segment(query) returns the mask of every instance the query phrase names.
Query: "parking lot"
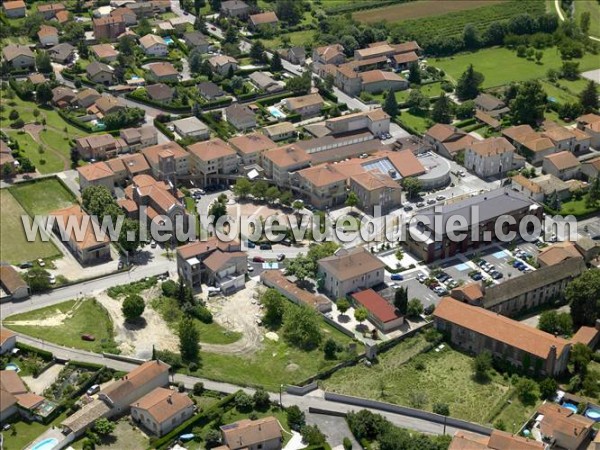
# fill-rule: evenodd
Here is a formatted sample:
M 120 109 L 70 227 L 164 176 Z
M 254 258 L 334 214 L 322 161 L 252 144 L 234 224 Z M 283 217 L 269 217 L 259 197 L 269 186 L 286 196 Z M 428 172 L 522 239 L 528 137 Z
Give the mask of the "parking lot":
M 395 285 L 408 288 L 408 299 L 416 298 L 420 299 L 425 307 L 432 305 L 437 305 L 442 297 L 439 296 L 426 286 L 418 281 L 416 278 L 419 273 L 422 273 L 427 276 L 427 272 L 420 270 L 414 270 L 403 274 L 404 280 L 398 281 L 386 280 L 389 285 Z

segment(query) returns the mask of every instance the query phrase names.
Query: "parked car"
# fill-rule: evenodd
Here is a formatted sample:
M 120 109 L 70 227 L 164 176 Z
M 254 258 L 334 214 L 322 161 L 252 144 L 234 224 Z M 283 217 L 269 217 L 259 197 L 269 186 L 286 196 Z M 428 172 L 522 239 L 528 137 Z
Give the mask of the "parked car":
M 157 245 L 156 241 L 152 240 L 150 245 L 153 249 L 157 247 Z
M 427 278 L 424 274 L 420 273 L 416 276 L 417 281 L 420 283 L 424 283 Z
M 423 202 L 418 202 L 416 206 L 419 208 L 421 208 L 425 206 L 425 203 Z
M 448 282 L 448 287 L 452 289 L 458 287 L 459 283 L 455 280 L 452 280 L 449 284 Z
M 45 267 L 45 261 L 41 258 L 40 257 L 37 261 L 39 266 L 41 267 Z
M 409 212 L 407 211 L 412 211 L 413 209 L 414 208 L 410 205 L 407 205 L 403 207 L 404 211 Z
M 404 280 L 403 276 L 400 274 L 392 274 L 390 278 L 395 281 L 400 281 Z
M 286 256 L 285 254 L 278 254 L 276 259 L 280 262 L 284 260 Z
M 33 263 L 31 262 L 24 262 L 19 265 L 19 267 L 22 269 L 28 269 L 33 267 Z
M 256 244 L 252 241 L 247 241 L 247 244 L 248 248 L 255 248 L 256 246 Z
M 88 396 L 90 396 L 95 394 L 100 391 L 100 385 L 98 384 L 93 384 L 86 392 Z
M 52 285 L 56 284 L 56 277 L 54 275 L 50 275 L 49 278 L 49 283 Z
M 122 270 L 124 267 L 124 263 L 123 261 L 119 261 L 118 264 L 118 270 Z
M 254 262 L 260 263 L 264 263 L 265 261 L 265 259 L 259 256 L 254 256 L 252 260 Z
M 272 249 L 272 245 L 268 243 L 265 243 L 260 245 L 260 250 L 270 250 Z
M 436 203 L 436 200 L 432 198 L 431 198 L 427 200 L 427 204 L 430 205 L 432 205 Z
M 292 245 L 292 241 L 290 239 L 286 238 L 284 239 L 280 242 L 283 245 L 290 247 Z
M 438 195 L 437 197 L 436 195 L 436 200 L 441 201 L 446 199 L 446 196 L 442 195 Z
M 90 334 L 85 333 L 87 334 L 81 334 L 81 339 L 85 341 L 95 341 L 95 336 Z
M 497 280 L 503 278 L 503 274 L 502 273 L 497 271 L 493 271 L 491 274 L 492 278 Z
M 247 272 L 252 272 L 254 271 L 254 267 L 250 264 L 248 264 L 247 267 Z

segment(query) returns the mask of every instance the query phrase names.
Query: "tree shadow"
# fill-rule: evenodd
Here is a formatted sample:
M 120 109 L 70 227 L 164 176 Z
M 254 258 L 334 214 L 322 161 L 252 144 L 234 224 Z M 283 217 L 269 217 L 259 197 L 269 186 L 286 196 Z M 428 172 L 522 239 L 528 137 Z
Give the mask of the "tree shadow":
M 141 250 L 135 254 L 130 260 L 137 264 L 138 265 L 146 265 L 150 263 L 150 262 L 154 260 L 154 255 L 149 251 L 145 250 Z
M 140 330 L 146 327 L 148 323 L 144 317 L 140 317 L 133 320 L 126 320 L 124 323 L 124 327 L 129 331 L 135 331 Z
M 116 443 L 117 439 L 117 437 L 111 434 L 112 435 L 106 435 L 101 437 L 100 439 L 103 445 L 111 445 Z
M 338 317 L 338 321 L 341 323 L 348 323 L 350 322 L 350 318 L 348 315 L 344 314 L 339 314 Z

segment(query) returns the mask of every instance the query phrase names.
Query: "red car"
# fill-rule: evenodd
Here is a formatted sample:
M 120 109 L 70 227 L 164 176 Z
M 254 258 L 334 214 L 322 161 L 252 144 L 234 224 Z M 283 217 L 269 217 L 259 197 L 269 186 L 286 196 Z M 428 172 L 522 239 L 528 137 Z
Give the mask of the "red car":
M 259 256 L 254 256 L 252 260 L 253 262 L 264 263 L 265 261 L 265 259 Z
M 95 341 L 95 336 L 94 336 L 90 334 L 82 334 L 81 337 L 82 340 L 87 341 Z

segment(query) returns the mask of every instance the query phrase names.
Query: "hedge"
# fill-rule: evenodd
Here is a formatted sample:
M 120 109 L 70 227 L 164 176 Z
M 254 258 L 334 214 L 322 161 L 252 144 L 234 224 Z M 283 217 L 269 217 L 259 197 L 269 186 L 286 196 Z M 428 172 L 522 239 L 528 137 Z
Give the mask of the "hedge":
M 401 127 L 410 134 L 417 136 L 422 136 L 422 133 L 416 130 L 410 126 L 403 123 L 400 118 L 396 117 L 392 119 L 395 123 Z
M 222 408 L 227 406 L 235 400 L 236 393 L 230 394 L 202 412 L 194 416 L 162 437 L 153 442 L 149 448 L 150 449 L 155 449 L 160 450 L 165 448 L 176 438 L 187 430 L 192 428 L 193 426 L 202 421 L 209 423 L 218 413 Z
M 29 91 L 28 90 L 27 95 L 24 94 L 22 89 L 20 85 L 21 83 L 16 82 L 15 78 L 10 78 L 9 81 L 9 85 L 20 99 L 24 101 L 32 101 L 33 96 L 33 92 Z
M 154 122 L 154 126 L 162 133 L 171 140 L 175 140 L 175 136 L 173 132 L 167 128 L 167 126 L 163 123 L 159 121 L 155 118 L 153 122 Z
M 134 95 L 134 93 L 126 93 L 125 96 L 128 99 L 150 106 L 156 107 L 163 110 L 175 113 L 191 113 L 191 106 L 173 106 L 169 105 L 147 98 Z
M 285 93 L 281 94 L 274 95 L 270 97 L 263 98 L 256 101 L 257 104 L 264 106 L 269 106 L 274 104 L 284 99 L 292 96 L 293 95 L 286 91 Z
M 468 133 L 469 132 L 477 130 L 486 126 L 486 124 L 482 123 L 476 123 L 462 128 L 462 130 Z
M 455 127 L 460 128 L 471 125 L 475 124 L 477 122 L 475 118 L 473 117 L 474 118 L 469 118 L 458 122 L 454 124 Z
M 17 348 L 24 352 L 37 354 L 41 359 L 48 361 L 51 360 L 55 357 L 51 352 L 37 348 L 21 342 L 17 342 L 16 345 Z
M 89 133 L 92 133 L 96 131 L 92 126 L 80 121 L 75 119 L 68 114 L 64 111 L 60 109 L 56 109 L 56 110 L 60 117 L 68 123 L 80 129 Z
M 226 106 L 230 105 L 233 100 L 230 96 L 225 98 L 221 99 L 210 102 L 204 103 L 206 104 L 201 105 L 201 109 L 204 110 L 214 109 L 219 107 Z
M 338 98 L 336 95 L 329 91 L 325 90 L 323 90 L 320 94 L 322 97 L 334 103 L 336 103 L 338 102 Z

